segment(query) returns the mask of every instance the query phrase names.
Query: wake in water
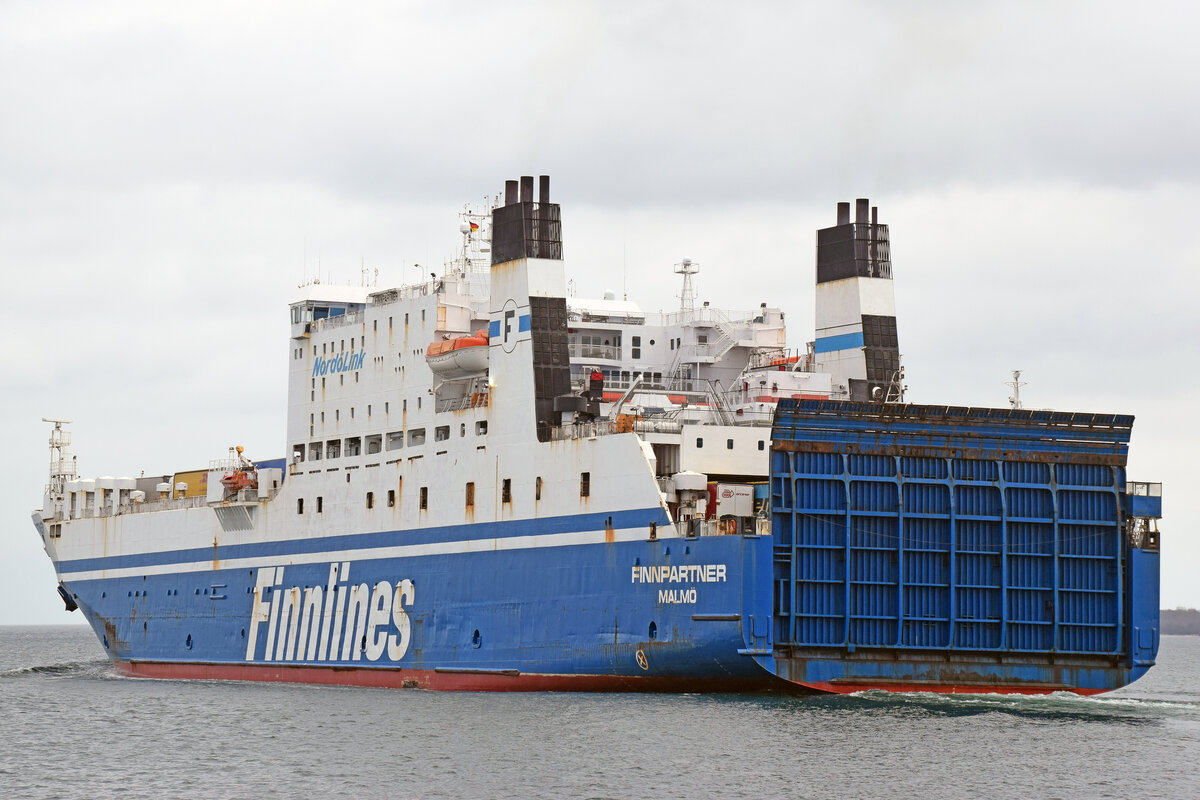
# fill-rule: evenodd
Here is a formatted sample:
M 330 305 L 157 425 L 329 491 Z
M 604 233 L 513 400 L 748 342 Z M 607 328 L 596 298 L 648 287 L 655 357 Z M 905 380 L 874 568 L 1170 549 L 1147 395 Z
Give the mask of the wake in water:
M 939 716 L 966 716 L 989 713 L 1001 713 L 1027 718 L 1061 719 L 1069 718 L 1084 722 L 1123 722 L 1134 724 L 1155 722 L 1167 716 L 1200 720 L 1200 701 L 1191 699 L 1143 698 L 1117 695 L 1083 696 L 1068 692 L 1058 692 L 1046 695 L 996 694 L 957 694 L 915 693 L 899 694 L 880 691 L 867 691 L 848 696 L 858 701 L 860 709 L 874 707 L 899 713 L 917 711 Z
M 121 677 L 109 660 L 99 660 L 72 662 L 59 664 L 27 666 L 0 671 L 0 679 L 12 679 L 33 676 L 86 678 L 99 679 L 119 678 Z

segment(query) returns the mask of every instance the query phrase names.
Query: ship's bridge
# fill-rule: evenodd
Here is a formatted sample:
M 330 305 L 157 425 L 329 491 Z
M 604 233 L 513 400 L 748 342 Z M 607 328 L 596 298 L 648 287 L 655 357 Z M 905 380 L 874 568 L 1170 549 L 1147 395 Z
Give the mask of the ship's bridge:
M 290 318 L 293 338 L 304 338 L 313 332 L 316 328 L 343 323 L 356 319 L 366 306 L 368 290 L 364 287 L 346 286 L 333 286 L 314 283 L 302 286 L 303 296 L 290 304 Z

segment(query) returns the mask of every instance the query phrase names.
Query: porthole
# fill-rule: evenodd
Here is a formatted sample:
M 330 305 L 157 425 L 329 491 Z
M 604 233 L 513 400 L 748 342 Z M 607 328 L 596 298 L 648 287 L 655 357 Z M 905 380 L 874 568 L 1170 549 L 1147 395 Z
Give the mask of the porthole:
M 650 621 L 648 629 L 648 639 L 652 641 L 656 640 L 657 636 L 657 627 L 655 621 Z
M 480 632 L 477 628 L 473 634 L 471 639 L 472 647 L 476 649 L 480 648 L 481 644 L 481 636 Z

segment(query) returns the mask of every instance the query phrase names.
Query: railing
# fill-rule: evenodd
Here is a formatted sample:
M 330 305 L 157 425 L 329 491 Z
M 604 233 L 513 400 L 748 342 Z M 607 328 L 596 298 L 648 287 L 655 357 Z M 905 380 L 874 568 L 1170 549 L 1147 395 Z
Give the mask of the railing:
M 570 358 L 589 358 L 612 360 L 621 360 L 621 348 L 617 346 L 607 345 L 596 345 L 576 343 L 569 343 L 568 347 Z
M 740 325 L 746 325 L 754 323 L 762 314 L 761 308 L 750 311 L 732 310 L 723 310 L 708 306 L 703 306 L 689 312 L 655 313 L 646 313 L 646 324 L 658 326 L 672 326 L 686 323 L 715 325 L 721 323 Z
M 487 392 L 477 392 L 458 398 L 445 399 L 437 401 L 435 412 L 449 412 L 465 410 L 478 407 L 485 408 L 488 406 L 489 396 Z
M 598 436 L 608 435 L 615 432 L 614 424 L 608 420 L 602 419 L 596 421 L 563 426 L 550 427 L 551 441 L 560 441 L 582 439 L 592 439 Z
M 311 323 L 313 332 L 342 327 L 346 325 L 360 323 L 362 320 L 362 312 L 356 311 L 316 320 Z

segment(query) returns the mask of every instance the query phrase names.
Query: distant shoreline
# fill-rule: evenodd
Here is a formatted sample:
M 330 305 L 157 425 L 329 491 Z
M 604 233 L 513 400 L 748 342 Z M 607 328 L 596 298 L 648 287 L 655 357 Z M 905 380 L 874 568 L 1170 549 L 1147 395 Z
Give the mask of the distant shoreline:
M 1173 609 L 1169 610 L 1163 609 L 1160 613 L 1160 630 L 1163 635 L 1200 635 L 1200 610 L 1194 609 Z
M 1200 636 L 1200 610 L 1194 609 L 1177 609 L 1160 609 L 1160 631 L 1162 635 Z M 14 623 L 0 624 L 0 629 L 13 628 L 33 628 L 37 627 L 48 628 L 54 627 L 63 628 L 87 628 L 87 623 L 81 620 L 56 623 Z

